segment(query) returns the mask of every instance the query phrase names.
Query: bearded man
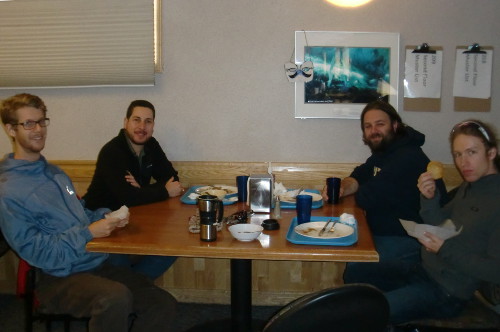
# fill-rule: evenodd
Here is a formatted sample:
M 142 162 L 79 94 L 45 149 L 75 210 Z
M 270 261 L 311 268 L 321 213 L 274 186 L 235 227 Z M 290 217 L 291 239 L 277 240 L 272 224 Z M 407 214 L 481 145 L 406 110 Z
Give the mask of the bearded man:
M 399 220 L 403 219 L 422 222 L 419 212 L 420 206 L 420 195 L 416 183 L 421 173 L 425 172 L 429 159 L 421 149 L 425 141 L 425 136 L 409 126 L 405 125 L 396 110 L 389 104 L 381 100 L 377 100 L 366 105 L 361 114 L 361 127 L 363 134 L 363 142 L 371 148 L 372 155 L 362 164 L 354 169 L 350 176 L 343 179 L 341 183 L 340 197 L 354 194 L 358 205 L 365 210 L 368 223 L 372 233 L 377 251 L 381 262 L 390 261 L 402 266 L 406 263 L 416 262 L 420 259 L 420 245 L 417 240 L 407 235 Z M 362 267 L 369 263 L 348 263 L 344 275 L 344 281 L 348 283 L 365 281 L 368 277 Z M 443 193 L 442 197 L 446 197 L 446 192 L 444 184 L 441 179 L 437 185 Z
M 146 204 L 164 200 L 170 197 L 179 196 L 183 191 L 177 173 L 158 142 L 153 136 L 156 110 L 153 104 L 145 100 L 136 100 L 131 102 L 127 110 L 123 126 L 118 135 L 103 146 L 98 156 L 94 175 L 87 192 L 83 197 L 86 208 L 93 209 L 104 207 L 116 210 L 123 205 L 133 206 Z M 126 255 L 113 255 L 110 260 L 115 264 L 128 266 L 152 279 L 156 279 L 174 263 L 176 257 L 158 256 L 129 257 Z

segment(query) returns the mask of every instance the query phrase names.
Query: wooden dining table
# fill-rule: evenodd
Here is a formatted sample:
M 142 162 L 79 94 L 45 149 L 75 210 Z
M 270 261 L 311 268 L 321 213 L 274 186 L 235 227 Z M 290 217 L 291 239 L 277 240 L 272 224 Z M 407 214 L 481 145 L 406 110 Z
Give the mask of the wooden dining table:
M 130 208 L 130 218 L 128 226 L 115 230 L 109 237 L 94 239 L 87 244 L 87 250 L 94 252 L 146 255 L 157 255 L 187 257 L 218 258 L 231 259 L 231 310 L 230 329 L 219 324 L 220 330 L 247 331 L 252 330 L 251 297 L 251 264 L 252 260 L 323 261 L 346 262 L 376 262 L 379 258 L 374 246 L 373 240 L 363 210 L 357 206 L 352 195 L 341 199 L 340 203 L 335 205 L 326 203 L 320 208 L 312 210 L 312 216 L 338 217 L 343 213 L 352 214 L 357 221 L 358 240 L 355 244 L 347 246 L 313 245 L 294 244 L 287 240 L 288 229 L 296 213 L 294 209 L 281 209 L 280 229 L 276 230 L 264 231 L 258 239 L 250 242 L 242 242 L 233 238 L 225 225 L 217 235 L 217 240 L 212 242 L 201 241 L 199 234 L 190 232 L 188 228 L 190 217 L 196 214 L 197 209 L 196 205 L 185 204 L 177 197 L 160 202 Z M 234 204 L 224 206 L 224 215 L 228 216 L 238 211 L 249 210 L 245 203 L 238 202 Z M 255 223 L 270 216 L 265 214 L 254 214 L 249 221 Z

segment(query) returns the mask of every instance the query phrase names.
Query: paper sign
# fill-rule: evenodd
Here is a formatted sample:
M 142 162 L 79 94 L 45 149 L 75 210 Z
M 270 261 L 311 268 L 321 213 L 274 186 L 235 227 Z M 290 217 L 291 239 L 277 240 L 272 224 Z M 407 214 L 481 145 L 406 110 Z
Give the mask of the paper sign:
M 406 53 L 405 71 L 404 88 L 404 98 L 441 98 L 441 84 L 442 60 L 443 52 L 439 50 L 435 53 L 413 53 L 413 50 L 407 48 Z
M 492 58 L 493 56 L 493 50 L 485 50 L 486 53 L 464 53 L 464 49 L 457 49 L 456 58 L 456 63 L 454 81 L 453 95 L 456 97 L 461 97 L 487 99 L 491 97 Z
M 436 226 L 425 224 L 419 224 L 413 221 L 399 219 L 406 232 L 411 236 L 425 241 L 427 239 L 424 235 L 424 231 L 425 232 L 431 233 L 444 240 L 448 239 L 457 235 L 461 232 L 461 228 L 457 231 L 453 222 L 449 219 L 444 222 L 441 226 Z

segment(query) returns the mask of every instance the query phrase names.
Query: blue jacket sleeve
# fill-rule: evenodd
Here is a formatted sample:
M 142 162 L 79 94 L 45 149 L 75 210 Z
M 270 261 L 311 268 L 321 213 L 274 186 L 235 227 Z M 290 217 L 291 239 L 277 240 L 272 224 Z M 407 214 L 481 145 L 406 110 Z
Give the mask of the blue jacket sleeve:
M 17 253 L 31 265 L 38 267 L 44 270 L 63 270 L 70 269 L 73 263 L 82 260 L 82 256 L 87 254 L 85 246 L 92 239 L 92 235 L 88 229 L 88 225 L 83 223 L 77 223 L 60 233 L 53 225 L 59 221 L 50 219 L 50 215 L 39 213 L 35 215 L 14 201 L 9 201 L 8 198 L 0 200 L 0 207 L 3 211 L 0 215 L 0 226 L 7 241 L 13 250 Z

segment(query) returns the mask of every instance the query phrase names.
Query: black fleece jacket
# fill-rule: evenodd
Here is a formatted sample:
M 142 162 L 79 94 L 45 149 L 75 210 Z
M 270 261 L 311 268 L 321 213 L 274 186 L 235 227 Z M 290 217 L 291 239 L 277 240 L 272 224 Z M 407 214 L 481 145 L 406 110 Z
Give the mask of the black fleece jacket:
M 173 167 L 156 139 L 152 137 L 144 146 L 144 154 L 141 165 L 138 159 L 131 150 L 126 138 L 124 129 L 121 129 L 118 135 L 106 144 L 101 150 L 98 156 L 95 173 L 87 192 L 83 198 L 88 209 L 95 209 L 101 207 L 106 207 L 114 210 L 123 205 L 132 206 L 145 204 L 168 199 L 168 193 L 165 187 L 166 182 L 172 177 L 178 181 L 177 171 Z M 125 177 L 129 171 L 142 188 L 136 188 L 126 182 Z

